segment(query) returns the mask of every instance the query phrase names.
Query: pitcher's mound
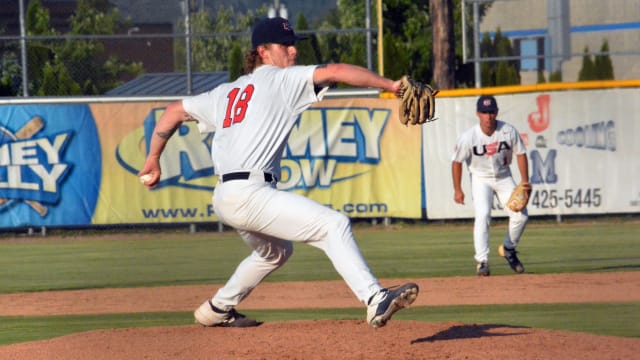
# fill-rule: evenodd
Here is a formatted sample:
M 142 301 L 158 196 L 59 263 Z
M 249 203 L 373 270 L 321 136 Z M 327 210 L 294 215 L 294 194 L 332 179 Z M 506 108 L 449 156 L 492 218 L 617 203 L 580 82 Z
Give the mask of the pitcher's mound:
M 28 359 L 172 359 L 349 359 L 548 359 L 631 359 L 640 354 L 640 339 L 614 337 L 500 325 L 483 324 L 466 325 L 459 323 L 431 323 L 412 321 L 391 321 L 385 328 L 373 329 L 363 321 L 343 320 L 337 321 L 323 320 L 267 323 L 255 328 L 206 328 L 199 326 L 140 328 L 90 331 L 42 341 L 15 344 L 0 347 L 0 358 L 17 360 Z

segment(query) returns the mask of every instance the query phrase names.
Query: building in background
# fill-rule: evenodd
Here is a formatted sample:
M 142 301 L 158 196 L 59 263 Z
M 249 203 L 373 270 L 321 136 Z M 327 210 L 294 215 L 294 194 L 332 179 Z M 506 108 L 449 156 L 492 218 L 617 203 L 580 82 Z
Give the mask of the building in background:
M 568 4 L 569 20 L 569 53 L 567 59 L 561 58 L 560 63 L 563 81 L 577 81 L 582 64 L 583 50 L 588 47 L 590 53 L 598 53 L 605 40 L 608 44 L 611 60 L 613 64 L 615 79 L 640 79 L 640 0 L 566 0 Z M 553 58 L 553 45 L 549 30 L 549 7 L 564 0 L 509 0 L 493 2 L 480 26 L 481 33 L 495 33 L 498 29 L 511 40 L 516 51 L 523 56 L 545 55 L 544 59 L 522 59 L 520 63 L 522 84 L 533 84 L 537 82 L 538 70 L 543 70 L 547 79 L 550 71 L 554 69 L 554 60 L 558 60 L 559 53 Z

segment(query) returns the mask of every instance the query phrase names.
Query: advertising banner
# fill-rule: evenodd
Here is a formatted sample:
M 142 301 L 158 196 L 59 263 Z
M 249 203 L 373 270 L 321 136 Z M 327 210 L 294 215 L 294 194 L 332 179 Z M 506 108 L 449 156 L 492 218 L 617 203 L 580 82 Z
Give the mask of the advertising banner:
M 99 197 L 100 181 L 103 174 L 100 140 L 95 120 L 89 106 L 85 104 L 70 104 L 57 106 L 43 105 L 0 106 L 0 227 L 12 227 L 30 224 L 48 226 L 86 224 L 90 223 Z
M 286 156 L 282 163 L 284 180 L 279 184 L 280 188 L 303 194 L 351 217 L 391 217 L 420 218 L 422 209 L 421 198 L 417 195 L 421 188 L 421 135 L 419 128 L 402 126 L 397 119 L 398 99 L 335 99 L 322 101 L 303 113 L 298 126 L 292 133 L 288 143 Z
M 39 226 L 82 226 L 97 224 L 187 223 L 217 221 L 211 205 L 211 196 L 217 180 L 211 161 L 211 134 L 199 134 L 195 123 L 185 123 L 169 141 L 161 159 L 163 172 L 160 184 L 155 190 L 149 190 L 140 184 L 137 175 L 144 162 L 152 131 L 167 103 L 132 102 L 124 103 L 9 105 L 0 107 L 0 227 Z M 396 116 L 397 100 L 364 99 L 337 99 L 320 102 L 302 114 L 290 136 L 282 164 L 283 177 L 278 185 L 282 190 L 300 193 L 353 217 L 421 217 L 422 199 L 414 195 L 421 187 L 420 132 L 391 121 Z
M 530 215 L 596 214 L 640 212 L 640 183 L 637 179 L 640 174 L 640 142 L 637 138 L 640 133 L 640 91 L 635 88 L 496 95 L 499 110 L 498 118 L 515 126 L 519 131 L 527 147 L 530 182 L 534 187 L 528 207 Z M 431 128 L 423 128 L 427 218 L 473 218 L 473 204 L 466 165 L 463 166 L 463 189 L 465 193 L 465 205 L 456 204 L 453 199 L 453 189 L 451 173 L 451 159 L 457 137 L 466 129 L 479 123 L 475 113 L 477 97 L 441 99 L 438 105 L 438 119 Z M 494 216 L 506 216 L 498 201 L 494 199 Z M 515 159 L 511 166 L 516 182 L 520 181 Z
M 211 134 L 199 134 L 195 123 L 186 123 L 174 134 L 161 158 L 163 173 L 159 187 L 150 191 L 140 184 L 137 175 L 144 162 L 151 133 L 167 104 L 163 102 L 128 102 L 124 103 L 56 104 L 9 104 L 0 106 L 0 228 L 31 226 L 75 226 L 158 223 L 192 223 L 217 221 L 211 205 L 211 196 L 218 179 L 211 162 Z M 438 219 L 474 217 L 467 167 L 463 171 L 463 186 L 466 196 L 465 206 L 454 203 L 451 173 L 451 158 L 457 137 L 465 130 L 478 122 L 475 111 L 477 97 L 438 98 L 437 121 L 418 126 L 402 126 L 397 120 L 398 99 L 358 98 L 328 99 L 316 104 L 303 113 L 291 132 L 281 165 L 283 172 L 278 184 L 280 189 L 305 195 L 352 218 L 397 217 Z M 640 142 L 636 138 L 640 132 L 640 92 L 638 88 L 558 91 L 497 95 L 500 119 L 510 123 L 519 130 L 527 148 L 532 196 L 528 207 L 531 215 L 628 213 L 640 211 Z M 505 216 L 496 199 L 494 216 Z M 516 181 L 521 181 L 514 162 L 512 169 Z

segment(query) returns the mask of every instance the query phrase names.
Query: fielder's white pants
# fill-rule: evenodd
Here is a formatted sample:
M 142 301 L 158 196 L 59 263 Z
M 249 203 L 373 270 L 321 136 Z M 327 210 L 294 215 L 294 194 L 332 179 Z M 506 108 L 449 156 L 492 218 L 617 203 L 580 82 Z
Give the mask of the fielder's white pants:
M 489 245 L 489 229 L 491 222 L 491 214 L 494 192 L 503 208 L 517 184 L 511 176 L 500 179 L 491 179 L 472 176 L 471 179 L 472 193 L 475 212 L 474 231 L 473 236 L 475 252 L 474 258 L 478 262 L 487 262 L 490 250 Z M 505 207 L 504 210 L 507 214 L 509 218 L 508 226 L 506 235 L 503 245 L 508 248 L 515 248 L 518 244 L 526 226 L 528 219 L 528 214 L 526 208 L 519 212 L 514 212 Z
M 212 299 L 212 303 L 217 307 L 226 310 L 239 304 L 264 278 L 284 264 L 293 252 L 293 241 L 307 243 L 324 251 L 337 271 L 360 301 L 366 304 L 369 298 L 381 289 L 379 282 L 372 274 L 359 249 L 352 233 L 350 221 L 348 217 L 319 203 L 298 194 L 277 190 L 275 184 L 265 182 L 263 172 L 253 172 L 248 180 L 235 180 L 224 182 L 219 181 L 213 195 L 213 208 L 220 220 L 236 229 L 246 244 L 253 249 L 252 253 L 240 263 L 234 273 Z

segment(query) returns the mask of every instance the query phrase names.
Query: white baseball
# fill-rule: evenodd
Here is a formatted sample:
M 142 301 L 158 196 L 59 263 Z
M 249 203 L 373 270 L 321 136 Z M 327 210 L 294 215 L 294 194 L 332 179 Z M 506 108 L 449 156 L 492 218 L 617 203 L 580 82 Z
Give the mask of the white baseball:
M 151 174 L 146 174 L 141 176 L 140 175 L 139 179 L 142 184 L 146 184 L 146 182 L 151 180 L 152 178 Z

